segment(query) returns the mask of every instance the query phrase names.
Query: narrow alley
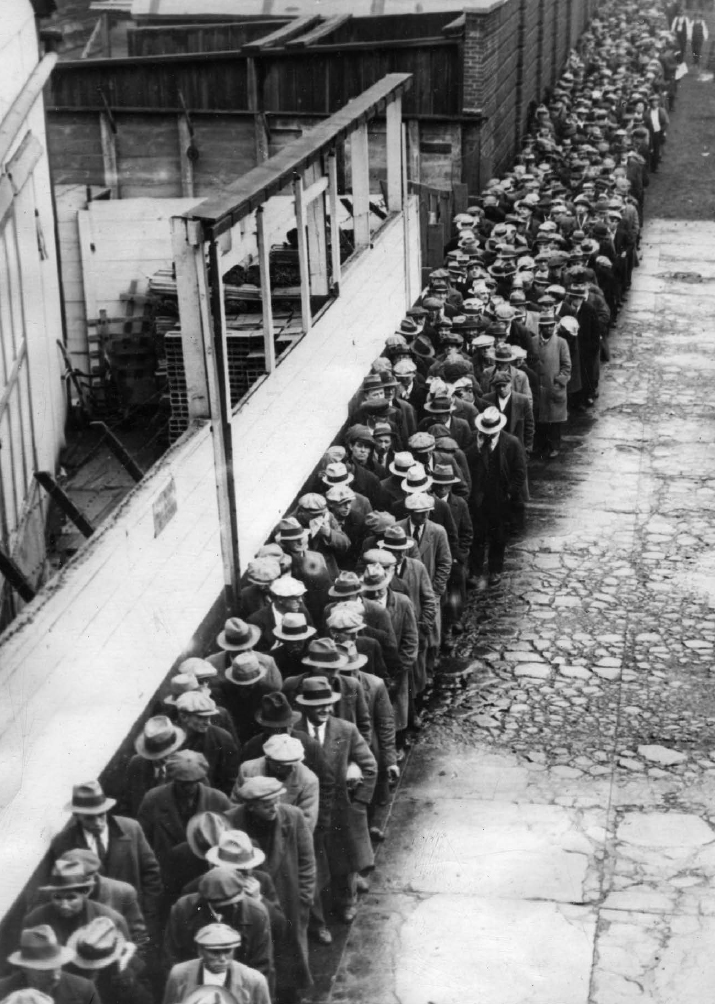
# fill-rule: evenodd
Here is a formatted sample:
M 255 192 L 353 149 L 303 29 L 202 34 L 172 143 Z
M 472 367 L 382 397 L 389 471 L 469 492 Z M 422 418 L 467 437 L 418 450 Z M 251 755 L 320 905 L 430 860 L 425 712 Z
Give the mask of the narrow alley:
M 704 221 L 698 209 L 710 184 L 709 149 L 696 130 L 712 119 L 712 84 L 686 79 L 664 168 L 651 187 L 640 260 L 628 302 L 611 337 L 612 360 L 603 373 L 595 413 L 570 421 L 563 456 L 535 473 L 526 535 L 507 551 L 507 571 L 500 591 L 471 595 L 471 629 L 458 655 L 477 660 L 466 688 L 438 699 L 403 780 L 371 889 L 352 930 L 331 1001 L 379 1004 L 476 1004 L 477 1000 L 511 1004 L 706 1004 L 715 982 L 715 704 L 711 675 L 715 640 L 714 409 L 708 389 L 715 367 L 711 322 L 715 291 L 715 222 Z

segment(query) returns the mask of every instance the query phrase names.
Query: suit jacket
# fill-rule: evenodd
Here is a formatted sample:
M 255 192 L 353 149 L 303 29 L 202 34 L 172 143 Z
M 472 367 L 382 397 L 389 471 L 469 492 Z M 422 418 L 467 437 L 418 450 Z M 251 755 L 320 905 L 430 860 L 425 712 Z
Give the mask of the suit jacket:
M 174 794 L 173 783 L 169 782 L 149 791 L 142 801 L 138 813 L 138 820 L 153 848 L 163 870 L 166 870 L 167 857 L 171 849 L 185 840 L 186 828 L 178 810 Z M 194 813 L 206 811 L 224 812 L 231 806 L 228 798 L 224 793 L 199 782 L 198 789 L 198 797 Z
M 106 876 L 128 883 L 137 890 L 144 915 L 150 926 L 159 911 L 163 892 L 163 886 L 158 861 L 142 828 L 138 822 L 127 817 L 110 815 L 108 819 L 109 841 L 108 852 L 102 871 Z M 50 847 L 50 865 L 67 851 L 78 848 L 88 849 L 83 828 L 72 818 L 52 841 Z
M 270 995 L 267 981 L 261 973 L 238 962 L 232 961 L 230 966 L 228 980 L 226 987 L 236 1000 L 236 1004 L 270 1004 Z M 197 987 L 204 985 L 202 963 L 198 958 L 180 963 L 172 968 L 165 989 L 163 1004 L 180 1004 Z
M 239 902 L 217 910 L 223 916 L 221 921 L 240 933 L 241 943 L 234 956 L 235 960 L 263 974 L 271 987 L 275 979 L 273 946 L 268 911 L 259 899 L 246 895 Z M 182 896 L 172 907 L 165 933 L 164 944 L 164 957 L 168 969 L 195 956 L 194 936 L 203 927 L 216 921 L 207 901 L 196 892 Z
M 59 982 L 51 991 L 53 1004 L 102 1004 L 101 998 L 94 985 L 91 981 L 62 970 L 60 975 Z M 20 969 L 10 975 L 0 980 L 0 1000 L 3 1000 L 12 993 L 18 990 L 28 989 L 28 984 L 24 974 Z
M 428 519 L 425 523 L 421 538 L 418 545 L 420 558 L 427 570 L 435 595 L 440 598 L 446 589 L 452 566 L 452 558 L 445 529 Z M 408 518 L 398 522 L 409 534 Z
M 535 426 L 534 421 L 534 412 L 531 400 L 525 395 L 512 391 L 510 399 L 510 405 L 508 417 L 507 431 L 518 438 L 526 450 L 530 451 L 533 447 Z M 498 391 L 493 391 L 485 396 L 489 404 L 498 408 Z
M 363 692 L 357 680 L 350 677 L 339 674 L 335 676 L 340 688 L 341 698 L 334 710 L 338 718 L 354 723 L 368 744 L 371 739 L 371 727 L 369 713 Z M 283 685 L 283 691 L 293 707 L 300 711 L 300 706 L 296 704 L 295 698 L 300 691 L 303 680 L 312 674 L 307 671 L 301 674 L 287 679 Z
M 446 532 L 450 551 L 457 546 L 457 534 L 451 510 L 447 503 L 442 499 L 434 497 L 434 507 L 430 515 L 430 522 L 444 528 Z M 404 504 L 404 496 L 401 501 L 393 506 L 392 513 L 398 521 L 409 517 L 409 513 Z M 408 553 L 412 554 L 412 550 Z
M 480 514 L 485 505 L 491 507 L 492 512 L 507 521 L 509 517 L 511 505 L 525 502 L 526 483 L 526 462 L 524 450 L 518 439 L 502 430 L 495 446 L 497 453 L 497 478 L 493 484 L 488 479 L 488 471 L 476 442 L 469 450 L 468 459 L 472 473 L 472 493 L 470 499 L 470 508 L 474 523 L 475 513 Z
M 96 886 L 90 897 L 90 902 L 94 900 L 113 909 L 123 917 L 128 928 L 130 940 L 141 948 L 146 944 L 148 936 L 146 925 L 139 903 L 136 890 L 128 883 L 98 874 Z
M 264 828 L 257 824 L 255 819 L 244 805 L 233 807 L 226 815 L 233 828 L 243 830 L 259 844 L 267 855 L 263 868 L 272 878 L 287 921 L 285 938 L 275 949 L 278 984 L 301 988 L 312 982 L 308 956 L 307 933 L 308 914 L 315 894 L 316 874 L 316 860 L 311 834 L 302 812 L 296 807 L 279 803 L 277 817 L 268 840 Z M 347 728 L 356 728 L 345 723 Z
M 280 780 L 285 790 L 280 800 L 286 804 L 295 806 L 303 812 L 311 832 L 315 830 L 318 821 L 319 809 L 319 781 L 315 773 L 303 763 L 295 763 L 290 777 Z M 241 765 L 236 783 L 236 788 L 240 787 L 248 777 L 267 775 L 266 756 L 262 757 L 245 761 Z
M 247 618 L 248 623 L 261 627 L 261 636 L 257 644 L 257 648 L 263 652 L 269 652 L 275 645 L 277 640 L 273 632 L 276 625 L 276 621 L 273 606 L 270 604 Z M 308 623 L 311 627 L 313 623 L 312 616 L 304 602 L 302 602 L 300 610 L 306 617 Z
M 207 779 L 210 786 L 227 794 L 231 792 L 237 774 L 239 761 L 239 748 L 227 731 L 215 725 L 209 725 L 207 732 L 190 734 L 187 729 L 187 737 L 182 748 L 196 751 L 202 753 L 207 759 L 209 766 Z M 245 688 L 235 687 L 238 691 Z M 229 683 L 225 686 L 236 686 Z
M 50 926 L 54 931 L 60 944 L 66 944 L 71 934 L 80 928 L 85 926 L 98 917 L 103 916 L 112 920 L 117 928 L 128 940 L 129 932 L 125 919 L 115 910 L 99 902 L 89 899 L 86 903 L 84 910 L 79 914 L 71 918 L 60 918 L 52 902 L 41 904 L 27 914 L 22 923 L 22 929 L 45 924 Z
M 398 565 L 393 581 L 398 581 L 406 588 L 408 596 L 412 603 L 420 635 L 430 639 L 430 644 L 439 644 L 439 636 L 437 628 L 437 602 L 428 572 L 422 560 L 405 555 Z
M 240 616 L 245 620 L 252 614 L 257 612 L 267 606 L 269 602 L 267 594 L 260 587 L 253 583 L 244 586 L 241 590 L 239 602 Z
M 396 765 L 397 759 L 395 740 L 396 726 L 395 714 L 384 682 L 377 677 L 362 670 L 358 670 L 357 676 L 363 688 L 371 715 L 373 740 L 370 747 L 379 769 L 383 770 L 389 766 Z
M 510 368 L 512 381 L 512 391 L 526 396 L 531 399 L 532 394 L 528 378 L 524 372 L 512 365 Z M 491 382 L 496 370 L 496 366 L 492 365 L 485 369 L 482 378 L 481 384 L 484 395 L 487 395 L 491 390 Z
M 474 437 L 473 431 L 466 420 L 453 414 L 449 426 L 449 436 L 457 442 L 457 444 L 462 451 L 466 451 Z M 444 416 L 431 414 L 427 411 L 424 417 L 419 424 L 419 431 L 427 431 L 433 426 L 437 424 L 444 424 Z

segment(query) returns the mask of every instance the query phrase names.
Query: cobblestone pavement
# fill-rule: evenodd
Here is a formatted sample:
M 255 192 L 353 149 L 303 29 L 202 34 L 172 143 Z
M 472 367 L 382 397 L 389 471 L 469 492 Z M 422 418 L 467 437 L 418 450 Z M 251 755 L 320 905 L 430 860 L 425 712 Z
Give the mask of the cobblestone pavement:
M 508 550 L 507 572 L 498 591 L 472 595 L 468 620 L 472 625 L 456 654 L 475 663 L 468 685 L 437 699 L 398 796 L 373 884 L 352 931 L 331 1000 L 379 1004 L 474 1004 L 478 1001 L 545 1004 L 700 1004 L 711 999 L 715 975 L 715 707 L 711 679 L 715 633 L 715 441 L 715 406 L 708 391 L 715 365 L 710 319 L 715 295 L 715 225 L 656 220 L 647 225 L 634 288 L 612 339 L 613 358 L 603 375 L 595 413 L 570 424 L 562 457 L 534 470 L 527 534 Z

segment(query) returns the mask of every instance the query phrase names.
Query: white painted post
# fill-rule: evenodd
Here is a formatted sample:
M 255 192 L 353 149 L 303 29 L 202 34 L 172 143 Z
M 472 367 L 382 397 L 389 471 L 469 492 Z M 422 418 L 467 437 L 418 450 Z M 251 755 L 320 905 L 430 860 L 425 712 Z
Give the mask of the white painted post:
M 325 197 L 326 178 L 321 174 L 318 178 L 303 194 L 306 209 L 307 237 L 310 277 L 310 287 L 314 296 L 327 297 L 329 291 L 328 286 L 328 270 L 326 224 Z M 316 170 L 320 165 L 314 165 Z
M 306 212 L 303 197 L 303 182 L 301 176 L 296 176 L 293 185 L 295 200 L 295 210 L 300 272 L 302 328 L 304 333 L 308 332 L 312 326 L 312 316 L 310 300 L 310 270 L 306 230 Z
M 103 160 L 105 185 L 110 189 L 112 198 L 119 198 L 119 179 L 117 161 L 116 138 L 106 114 L 100 113 L 100 124 L 101 144 Z
M 173 256 L 176 275 L 181 334 L 189 414 L 190 420 L 210 418 L 210 407 L 202 329 L 202 321 L 199 298 L 199 273 L 204 271 L 203 248 L 199 225 L 182 217 L 172 217 L 171 222 Z
M 363 122 L 350 136 L 353 214 L 355 244 L 356 248 L 370 246 L 370 217 L 369 198 L 370 194 L 369 177 L 369 164 L 368 131 L 367 124 Z
M 267 373 L 271 373 L 275 368 L 275 351 L 273 317 L 272 310 L 269 253 L 265 232 L 264 209 L 262 204 L 256 211 L 256 218 L 258 253 L 261 291 L 264 344 L 265 368 Z
M 402 169 L 403 155 L 402 106 L 401 95 L 387 105 L 386 116 L 386 148 L 387 170 L 387 212 L 398 212 L 402 208 L 403 196 L 403 173 Z

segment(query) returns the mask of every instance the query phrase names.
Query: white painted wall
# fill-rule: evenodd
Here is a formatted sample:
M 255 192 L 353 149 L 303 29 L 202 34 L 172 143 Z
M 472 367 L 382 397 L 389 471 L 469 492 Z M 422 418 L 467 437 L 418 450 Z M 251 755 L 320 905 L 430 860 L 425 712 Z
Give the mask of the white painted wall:
M 211 440 L 207 425 L 189 433 L 157 464 L 58 576 L 22 613 L 0 640 L 0 839 L 0 917 L 11 907 L 66 817 L 63 808 L 73 784 L 95 777 L 104 769 L 176 659 L 190 647 L 193 636 L 223 587 Z M 377 236 L 373 250 L 365 252 L 344 276 L 340 297 L 233 420 L 239 480 L 240 546 L 244 565 L 271 530 L 342 425 L 350 397 L 406 310 L 402 217 L 397 217 Z M 158 537 L 154 537 L 153 504 L 172 476 L 176 486 L 178 513 Z M 419 235 L 416 199 L 409 202 L 411 280 L 414 297 L 419 289 Z

